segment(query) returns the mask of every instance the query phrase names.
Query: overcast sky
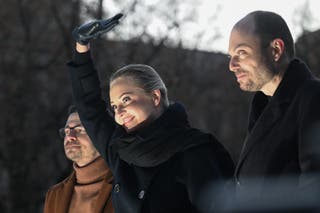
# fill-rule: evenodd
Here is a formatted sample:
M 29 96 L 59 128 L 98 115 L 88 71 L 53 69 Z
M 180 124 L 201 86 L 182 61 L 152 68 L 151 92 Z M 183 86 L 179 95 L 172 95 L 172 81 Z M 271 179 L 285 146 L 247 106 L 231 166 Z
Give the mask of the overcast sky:
M 216 50 L 226 52 L 228 47 L 228 39 L 230 31 L 233 25 L 240 19 L 250 12 L 256 10 L 266 10 L 275 12 L 281 15 L 286 20 L 295 40 L 301 32 L 301 28 L 298 22 L 301 18 L 301 14 L 299 11 L 303 10 L 306 0 L 203 0 L 199 10 L 201 15 L 201 21 L 203 26 L 207 26 L 206 21 L 210 20 L 210 16 L 212 16 L 212 9 L 220 5 L 218 11 L 217 17 L 214 23 L 221 34 L 221 37 L 210 45 L 209 46 L 202 44 L 201 48 L 211 50 Z M 307 25 L 308 30 L 312 31 L 320 28 L 320 0 L 309 0 L 309 8 L 313 17 Z M 208 31 L 207 34 L 209 36 L 213 34 L 213 32 Z
M 302 11 L 306 12 L 312 19 L 304 23 L 307 30 L 312 31 L 320 29 L 320 0 L 184 0 L 178 1 L 180 6 L 179 11 L 179 16 L 190 15 L 195 17 L 193 22 L 183 22 L 178 32 L 165 32 L 167 21 L 162 22 L 158 21 L 161 14 L 150 11 L 142 7 L 137 9 L 135 14 L 126 11 L 132 4 L 133 0 L 121 0 L 122 5 L 121 8 L 114 7 L 111 1 L 105 1 L 105 7 L 116 13 L 122 11 L 125 15 L 122 28 L 124 36 L 140 29 L 136 25 L 134 29 L 127 27 L 132 25 L 130 19 L 139 20 L 139 17 L 143 21 L 148 20 L 152 20 L 148 29 L 148 33 L 157 37 L 168 34 L 171 39 L 182 37 L 184 46 L 192 48 L 196 47 L 201 50 L 227 52 L 228 46 L 229 34 L 233 25 L 239 20 L 247 14 L 255 10 L 266 10 L 275 12 L 281 15 L 287 22 L 295 40 L 301 33 L 301 24 L 298 23 L 301 18 Z M 140 0 L 145 5 L 151 5 L 160 10 L 170 10 L 170 0 Z M 202 35 L 201 41 L 196 40 L 197 35 Z M 307 1 L 309 5 L 308 9 L 304 9 Z M 214 37 L 218 33 L 221 37 Z M 164 29 L 163 34 L 160 30 Z

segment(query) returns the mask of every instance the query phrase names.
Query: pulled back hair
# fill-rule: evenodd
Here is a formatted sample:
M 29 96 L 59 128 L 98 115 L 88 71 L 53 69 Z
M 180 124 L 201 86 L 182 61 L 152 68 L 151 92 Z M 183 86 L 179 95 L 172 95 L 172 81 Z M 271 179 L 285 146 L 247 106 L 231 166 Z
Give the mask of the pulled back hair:
M 285 52 L 287 56 L 291 59 L 295 56 L 295 50 L 294 45 L 293 38 L 289 29 L 284 19 L 279 15 L 275 13 L 267 11 L 255 11 L 250 13 L 238 22 L 234 27 L 241 30 L 245 30 L 250 31 L 253 35 L 257 35 L 260 39 L 261 48 L 268 44 L 273 40 L 277 38 L 282 39 L 285 45 Z M 252 21 L 248 25 L 248 20 Z M 254 27 L 250 26 L 252 23 Z
M 138 87 L 142 88 L 145 92 L 150 93 L 154 90 L 159 89 L 161 94 L 161 98 L 160 102 L 163 107 L 165 108 L 169 106 L 169 103 L 167 90 L 166 86 L 161 78 L 157 72 L 150 66 L 142 64 L 131 64 L 121 68 L 111 75 L 109 82 L 109 86 L 115 79 L 122 77 L 130 77 Z

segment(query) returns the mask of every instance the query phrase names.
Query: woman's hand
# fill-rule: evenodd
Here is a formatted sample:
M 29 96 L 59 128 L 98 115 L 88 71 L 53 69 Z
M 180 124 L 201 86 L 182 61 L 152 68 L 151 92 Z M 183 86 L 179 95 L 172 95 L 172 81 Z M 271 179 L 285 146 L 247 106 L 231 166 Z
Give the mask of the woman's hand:
M 89 44 L 83 45 L 85 44 L 81 44 L 77 42 L 76 43 L 76 51 L 79 53 L 84 53 L 89 51 L 90 47 L 90 45 Z

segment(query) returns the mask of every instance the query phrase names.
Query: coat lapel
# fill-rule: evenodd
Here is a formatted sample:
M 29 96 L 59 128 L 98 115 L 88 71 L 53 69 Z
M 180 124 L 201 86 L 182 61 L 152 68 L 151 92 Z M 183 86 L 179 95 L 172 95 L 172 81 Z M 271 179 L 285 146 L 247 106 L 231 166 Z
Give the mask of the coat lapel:
M 59 197 L 57 197 L 57 202 L 56 204 L 58 212 L 65 212 L 67 213 L 69 211 L 69 207 L 73 192 L 75 181 L 75 174 L 73 171 L 72 173 L 64 183 L 63 187 L 62 187 L 60 192 L 58 193 Z
M 248 133 L 243 146 L 238 163 L 236 169 L 236 174 L 237 176 L 239 171 L 241 167 L 241 166 L 249 152 L 260 142 L 264 141 L 264 137 L 268 134 L 275 125 L 277 121 L 281 118 L 281 110 L 279 106 L 275 106 L 271 103 L 269 103 L 259 118 L 256 122 L 250 133 Z
M 252 102 L 252 106 L 250 114 L 249 123 L 249 132 L 245 140 L 235 172 L 235 176 L 238 176 L 242 165 L 250 151 L 258 144 L 264 141 L 264 137 L 269 134 L 272 129 L 276 128 L 276 124 L 278 120 L 282 118 L 283 115 L 286 111 L 286 109 L 292 100 L 300 86 L 306 79 L 310 79 L 311 77 L 310 71 L 307 68 L 300 60 L 295 59 L 291 63 L 274 95 L 269 102 L 267 97 L 260 92 L 256 93 L 256 94 Z
M 103 181 L 103 184 L 101 190 L 99 190 L 98 199 L 96 199 L 95 204 L 95 212 L 99 213 L 104 212 L 109 212 L 109 213 L 113 212 L 112 208 L 113 210 L 111 199 L 112 183 L 113 177 L 111 171 L 109 170 Z

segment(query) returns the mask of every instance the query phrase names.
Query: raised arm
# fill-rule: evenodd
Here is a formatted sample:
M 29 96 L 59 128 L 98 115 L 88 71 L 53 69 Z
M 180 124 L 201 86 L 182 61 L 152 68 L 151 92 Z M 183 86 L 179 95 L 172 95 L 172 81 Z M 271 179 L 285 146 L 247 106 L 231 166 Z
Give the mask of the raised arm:
M 78 43 L 76 45 L 76 49 L 73 60 L 68 63 L 73 94 L 74 102 L 78 110 L 80 118 L 88 133 L 93 143 L 101 154 L 102 157 L 107 160 L 107 156 L 106 153 L 108 142 L 115 128 L 115 124 L 113 119 L 106 110 L 106 102 L 102 100 L 100 82 L 97 71 L 94 67 L 90 54 L 89 45 L 82 45 Z
M 79 113 L 80 118 L 87 131 L 90 138 L 102 157 L 108 162 L 107 150 L 108 144 L 115 128 L 115 124 L 114 120 L 107 111 L 106 101 L 102 100 L 101 93 L 100 81 L 97 70 L 95 68 L 91 56 L 89 42 L 93 39 L 98 38 L 100 35 L 109 31 L 118 24 L 122 14 L 118 14 L 110 19 L 101 20 L 97 20 L 84 24 L 79 27 L 75 28 L 72 34 L 76 42 L 75 52 L 72 61 L 67 64 L 69 69 L 74 101 Z

